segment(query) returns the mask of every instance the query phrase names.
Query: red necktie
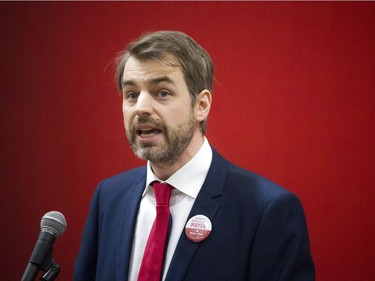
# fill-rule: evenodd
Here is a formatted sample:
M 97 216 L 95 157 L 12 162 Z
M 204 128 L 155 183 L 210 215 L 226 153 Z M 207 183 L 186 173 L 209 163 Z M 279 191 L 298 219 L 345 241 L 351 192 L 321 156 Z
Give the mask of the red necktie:
M 156 200 L 156 217 L 149 235 L 141 265 L 138 277 L 138 281 L 160 281 L 161 279 L 162 269 L 168 230 L 168 226 L 170 213 L 169 204 L 170 196 L 172 187 L 166 183 L 153 182 L 153 187 Z

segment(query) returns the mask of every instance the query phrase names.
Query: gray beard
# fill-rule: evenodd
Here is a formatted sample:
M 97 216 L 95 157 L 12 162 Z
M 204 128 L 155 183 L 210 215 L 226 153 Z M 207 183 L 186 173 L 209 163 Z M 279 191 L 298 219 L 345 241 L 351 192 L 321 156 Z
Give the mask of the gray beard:
M 161 144 L 148 144 L 140 146 L 136 145 L 136 133 L 133 124 L 126 133 L 128 140 L 133 151 L 138 158 L 146 160 L 156 164 L 164 164 L 171 165 L 176 162 L 186 149 L 193 137 L 195 121 L 193 113 L 191 113 L 188 120 L 174 128 L 167 128 L 163 122 L 155 120 L 148 116 L 139 118 L 137 123 L 144 123 L 151 124 L 160 129 L 164 137 L 164 142 Z

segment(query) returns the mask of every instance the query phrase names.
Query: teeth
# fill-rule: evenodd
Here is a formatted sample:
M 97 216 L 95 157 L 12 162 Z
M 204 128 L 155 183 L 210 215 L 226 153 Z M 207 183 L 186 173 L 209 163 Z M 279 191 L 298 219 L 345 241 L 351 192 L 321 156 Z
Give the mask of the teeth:
M 160 131 L 156 129 L 151 129 L 149 130 L 139 130 L 139 135 L 150 135 L 159 133 Z
M 145 131 L 141 131 L 141 134 L 148 135 L 153 133 L 153 130 L 149 130 Z

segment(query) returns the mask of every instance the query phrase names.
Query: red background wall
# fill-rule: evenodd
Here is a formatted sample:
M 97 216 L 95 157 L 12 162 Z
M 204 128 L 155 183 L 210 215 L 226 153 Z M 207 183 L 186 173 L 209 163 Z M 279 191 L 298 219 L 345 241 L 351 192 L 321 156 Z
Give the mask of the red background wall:
M 133 155 L 124 137 L 121 110 L 121 99 L 116 92 L 113 62 L 116 53 L 142 32 L 163 29 L 177 29 L 188 33 L 209 51 L 216 65 L 216 80 L 213 109 L 209 119 L 208 139 L 227 158 L 244 167 L 264 175 L 298 194 L 305 206 L 318 280 L 375 280 L 374 253 L 374 132 L 375 2 L 346 3 L 326 2 L 317 3 L 293 2 L 270 3 L 266 2 L 144 2 L 80 3 L 76 2 L 4 3 L 0 5 L 0 41 L 1 187 L 1 280 L 16 280 L 21 278 L 39 232 L 40 218 L 49 210 L 59 210 L 65 214 L 68 224 L 67 230 L 55 244 L 54 259 L 63 267 L 59 280 L 70 280 L 90 200 L 95 187 L 101 179 L 141 164 Z

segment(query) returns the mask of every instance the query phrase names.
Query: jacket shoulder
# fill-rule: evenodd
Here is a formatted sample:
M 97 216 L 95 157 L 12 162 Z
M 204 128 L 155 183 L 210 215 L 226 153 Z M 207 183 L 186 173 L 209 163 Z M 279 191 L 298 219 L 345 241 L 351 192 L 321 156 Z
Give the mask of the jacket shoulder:
M 229 192 L 233 196 L 237 196 L 243 200 L 247 199 L 259 201 L 266 203 L 271 201 L 280 196 L 284 195 L 295 196 L 294 194 L 278 184 L 267 178 L 259 174 L 239 166 L 229 161 L 219 154 L 214 149 L 214 158 L 216 163 L 214 165 L 216 170 L 215 174 L 226 175 L 221 178 L 225 183 L 223 192 L 225 193 Z
M 129 170 L 123 172 L 105 179 L 100 183 L 100 185 L 105 186 L 116 186 L 120 185 L 122 186 L 125 184 L 131 186 L 133 186 L 146 178 L 146 166 L 141 166 L 143 167 L 140 167 Z
M 119 197 L 126 194 L 135 188 L 144 188 L 146 180 L 146 166 L 142 166 L 137 168 L 126 171 L 110 177 L 103 180 L 100 183 L 96 188 L 94 197 L 97 196 L 101 198 L 106 198 L 110 200 L 115 200 Z

